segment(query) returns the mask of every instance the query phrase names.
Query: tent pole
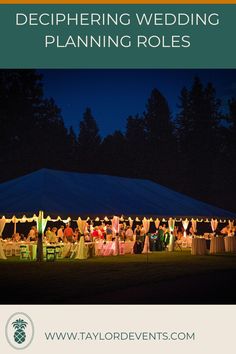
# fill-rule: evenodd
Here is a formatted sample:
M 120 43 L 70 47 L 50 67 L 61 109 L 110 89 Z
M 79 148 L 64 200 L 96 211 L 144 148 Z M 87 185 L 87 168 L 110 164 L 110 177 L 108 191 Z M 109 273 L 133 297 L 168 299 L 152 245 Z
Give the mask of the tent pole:
M 37 260 L 38 262 L 42 262 L 43 260 L 43 241 L 42 243 L 43 235 L 43 221 L 44 215 L 43 211 L 39 211 L 38 222 L 38 234 L 37 251 Z
M 15 236 L 16 232 L 16 217 L 15 216 L 13 217 L 14 227 L 13 233 Z

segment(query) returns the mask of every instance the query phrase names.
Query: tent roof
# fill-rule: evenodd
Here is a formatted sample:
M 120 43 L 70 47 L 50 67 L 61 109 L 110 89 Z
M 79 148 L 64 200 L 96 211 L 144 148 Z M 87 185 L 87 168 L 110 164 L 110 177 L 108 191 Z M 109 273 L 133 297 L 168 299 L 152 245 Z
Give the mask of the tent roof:
M 132 216 L 181 216 L 235 218 L 235 214 L 230 212 L 196 200 L 155 183 L 148 180 L 109 176 L 105 175 L 58 171 L 46 169 L 43 169 L 19 178 L 0 184 L 0 215 L 27 214 L 38 213 L 39 210 L 43 210 L 46 214 L 55 216 L 55 215 L 76 217 L 121 215 Z

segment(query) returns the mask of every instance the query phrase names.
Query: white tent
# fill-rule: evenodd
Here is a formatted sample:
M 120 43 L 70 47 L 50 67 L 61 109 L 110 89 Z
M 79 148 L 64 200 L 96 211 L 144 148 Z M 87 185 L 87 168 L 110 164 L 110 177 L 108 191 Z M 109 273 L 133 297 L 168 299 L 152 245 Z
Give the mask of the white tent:
M 176 192 L 158 184 L 148 180 L 119 177 L 104 175 L 58 171 L 46 169 L 43 169 L 10 181 L 0 184 L 0 214 L 9 216 L 18 215 L 22 217 L 24 214 L 31 217 L 39 212 L 40 210 L 54 218 L 58 216 L 66 218 L 69 216 L 75 218 L 79 217 L 84 218 L 90 217 L 119 215 L 134 216 L 159 217 L 194 217 L 234 219 L 236 215 L 230 212 L 205 203 Z
M 202 202 L 181 194 L 148 180 L 119 177 L 103 175 L 59 171 L 43 169 L 22 177 L 0 184 L 0 237 L 6 222 L 13 222 L 16 226 L 16 222 L 36 222 L 39 233 L 38 249 L 39 254 L 38 259 L 42 259 L 42 235 L 48 220 L 56 221 L 61 220 L 68 222 L 71 217 L 76 217 L 79 223 L 88 217 L 106 216 L 125 215 L 131 220 L 129 216 L 144 217 L 146 227 L 153 218 L 164 217 L 175 221 L 177 217 L 184 221 L 188 218 L 205 218 L 213 220 L 220 218 L 231 220 L 236 218 L 235 214 Z

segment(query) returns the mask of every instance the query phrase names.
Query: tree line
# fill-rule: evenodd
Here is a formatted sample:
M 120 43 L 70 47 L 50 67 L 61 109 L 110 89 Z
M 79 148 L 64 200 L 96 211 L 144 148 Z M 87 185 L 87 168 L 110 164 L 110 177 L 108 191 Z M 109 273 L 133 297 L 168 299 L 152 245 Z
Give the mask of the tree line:
M 190 88 L 183 87 L 179 96 L 178 113 L 173 117 L 170 108 L 166 99 L 158 89 L 154 88 L 147 100 L 145 112 L 141 115 L 131 115 L 127 118 L 125 132 L 118 130 L 104 138 L 100 135 L 98 126 L 90 108 L 86 108 L 80 123 L 80 128 L 77 136 L 72 127 L 66 129 L 60 109 L 52 98 L 45 98 L 43 89 L 42 76 L 35 70 L 0 70 L 0 163 L 1 169 L 0 182 L 14 178 L 42 168 L 46 168 L 93 173 L 99 173 L 137 178 L 143 178 L 152 180 L 180 192 L 227 209 L 236 211 L 235 201 L 236 157 L 236 98 L 229 99 L 227 108 L 222 109 L 222 104 L 216 95 L 215 87 L 210 83 L 205 86 L 198 77 L 194 78 Z

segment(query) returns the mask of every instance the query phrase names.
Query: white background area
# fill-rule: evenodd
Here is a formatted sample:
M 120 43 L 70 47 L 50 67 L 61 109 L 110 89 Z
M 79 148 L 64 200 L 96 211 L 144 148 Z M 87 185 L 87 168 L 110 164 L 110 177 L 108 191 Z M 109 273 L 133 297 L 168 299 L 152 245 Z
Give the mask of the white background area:
M 13 353 L 46 354 L 50 353 L 63 354 L 81 353 L 86 354 L 124 354 L 128 353 L 143 354 L 166 354 L 173 353 L 190 354 L 231 353 L 236 352 L 235 339 L 236 306 L 232 305 L 135 305 L 56 305 L 0 305 L 0 353 L 5 354 Z M 57 341 L 51 342 L 45 340 L 44 332 L 57 331 L 80 332 L 84 331 L 95 332 L 133 331 L 142 332 L 146 331 L 155 332 L 195 332 L 196 337 L 195 341 L 77 341 Z M 34 324 L 35 334 L 34 339 L 30 346 L 23 350 L 17 350 L 10 347 L 5 336 L 5 326 L 10 316 L 16 312 L 23 312 L 30 316 Z

